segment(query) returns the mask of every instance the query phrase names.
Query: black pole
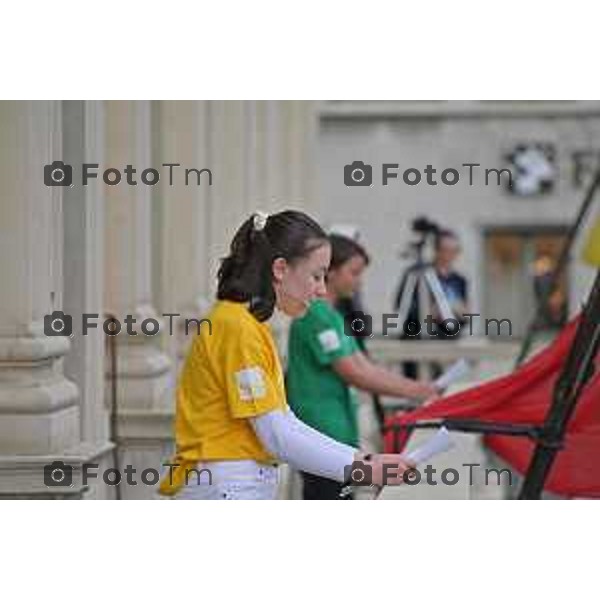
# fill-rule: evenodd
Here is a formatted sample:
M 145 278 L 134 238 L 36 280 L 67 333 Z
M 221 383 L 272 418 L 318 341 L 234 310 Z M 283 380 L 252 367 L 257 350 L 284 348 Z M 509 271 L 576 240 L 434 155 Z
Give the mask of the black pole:
M 595 194 L 600 185 L 600 168 L 595 174 L 585 194 L 584 199 L 574 222 L 569 229 L 565 243 L 551 277 L 550 284 L 546 294 L 537 298 L 534 315 L 529 324 L 520 349 L 515 365 L 515 369 L 521 364 L 528 354 L 531 348 L 535 334 L 538 329 L 544 306 L 551 294 L 557 289 L 560 278 L 568 262 L 572 247 L 580 228 L 591 205 Z
M 413 423 L 400 425 L 396 424 L 389 426 L 384 432 L 391 430 L 396 438 L 404 431 L 410 429 L 437 429 L 444 427 L 452 431 L 459 431 L 465 433 L 475 433 L 495 435 L 528 436 L 533 440 L 538 440 L 540 433 L 540 426 L 529 424 L 521 424 L 497 422 L 489 422 L 471 419 L 434 419 L 427 421 L 418 421 Z
M 594 372 L 594 360 L 600 346 L 600 270 L 598 270 L 592 290 L 584 308 L 571 348 L 553 392 L 553 400 L 542 428 L 519 495 L 517 499 L 539 499 L 556 456 L 562 445 L 567 426 L 582 391 Z
M 110 414 L 109 429 L 110 440 L 113 444 L 113 464 L 116 471 L 121 475 L 119 451 L 118 424 L 117 371 L 117 357 L 116 334 L 111 335 L 107 335 L 107 339 L 109 360 L 110 384 L 110 406 L 111 410 Z M 119 481 L 115 487 L 115 496 L 116 500 L 122 500 L 122 492 Z M 113 326 L 116 319 L 113 315 L 108 314 L 107 319 L 113 321 Z

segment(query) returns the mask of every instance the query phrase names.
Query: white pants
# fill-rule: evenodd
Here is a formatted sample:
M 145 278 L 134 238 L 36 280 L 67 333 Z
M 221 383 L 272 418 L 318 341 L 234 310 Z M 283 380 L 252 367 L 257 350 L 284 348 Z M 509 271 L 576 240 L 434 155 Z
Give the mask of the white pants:
M 189 474 L 188 483 L 174 498 L 185 500 L 264 500 L 275 499 L 277 491 L 277 467 L 261 464 L 251 460 L 240 460 L 238 461 L 211 461 L 199 463 L 195 468 L 201 473 L 200 477 L 191 470 Z

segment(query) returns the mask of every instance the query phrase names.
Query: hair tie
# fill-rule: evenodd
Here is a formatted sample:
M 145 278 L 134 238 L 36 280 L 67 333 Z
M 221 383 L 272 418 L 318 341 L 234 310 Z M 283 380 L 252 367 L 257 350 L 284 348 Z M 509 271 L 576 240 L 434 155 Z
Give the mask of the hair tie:
M 269 217 L 268 213 L 261 211 L 256 211 L 253 217 L 253 227 L 254 231 L 261 231 L 265 228 L 267 221 Z

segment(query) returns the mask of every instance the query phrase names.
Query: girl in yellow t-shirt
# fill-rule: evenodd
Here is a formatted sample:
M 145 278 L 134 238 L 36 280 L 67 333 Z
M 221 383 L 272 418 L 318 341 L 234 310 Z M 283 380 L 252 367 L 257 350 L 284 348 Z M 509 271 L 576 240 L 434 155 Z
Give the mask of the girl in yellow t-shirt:
M 291 318 L 304 315 L 311 300 L 326 294 L 324 279 L 332 255 L 327 235 L 315 221 L 303 213 L 289 210 L 269 216 L 259 212 L 244 222 L 233 238 L 229 254 L 219 268 L 217 301 L 208 315 L 211 327 L 202 329 L 191 345 L 178 385 L 175 424 L 176 455 L 167 466 L 160 488 L 161 493 L 185 499 L 274 499 L 276 492 L 276 466 L 278 462 L 287 462 L 299 470 L 343 482 L 353 483 L 365 478 L 376 485 L 401 483 L 404 471 L 410 467 L 399 455 L 365 455 L 320 433 L 298 420 L 287 407 L 281 366 L 268 322 L 276 307 Z

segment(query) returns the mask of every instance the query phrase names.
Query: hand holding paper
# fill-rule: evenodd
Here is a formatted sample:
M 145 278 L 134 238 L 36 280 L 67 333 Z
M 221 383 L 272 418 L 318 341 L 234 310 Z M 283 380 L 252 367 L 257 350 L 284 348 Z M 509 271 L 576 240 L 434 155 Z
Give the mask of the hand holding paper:
M 432 436 L 425 442 L 408 453 L 404 455 L 405 460 L 416 467 L 417 465 L 425 462 L 437 455 L 450 449 L 454 446 L 454 442 L 450 433 L 446 427 L 441 427 L 436 434 Z M 378 499 L 384 487 L 379 487 L 374 499 Z

